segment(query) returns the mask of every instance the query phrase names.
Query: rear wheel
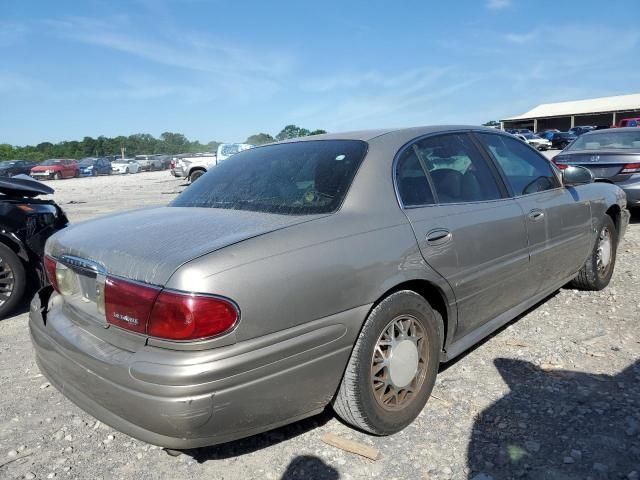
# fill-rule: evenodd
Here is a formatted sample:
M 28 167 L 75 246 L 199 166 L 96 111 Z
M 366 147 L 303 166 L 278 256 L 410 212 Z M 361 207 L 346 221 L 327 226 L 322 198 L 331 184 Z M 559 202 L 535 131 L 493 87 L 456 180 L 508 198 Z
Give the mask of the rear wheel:
M 393 293 L 372 310 L 363 327 L 352 353 L 337 394 L 333 402 L 334 411 L 346 422 L 356 427 L 377 435 L 386 435 L 398 432 L 411 423 L 421 412 L 431 393 L 439 366 L 441 318 L 423 297 L 412 291 L 404 290 Z
M 189 177 L 190 182 L 192 183 L 194 182 L 202 176 L 205 172 L 201 170 L 196 170 L 191 173 Z
M 588 258 L 576 277 L 572 280 L 571 285 L 576 288 L 584 290 L 602 290 L 609 284 L 614 270 L 617 250 L 618 238 L 614 223 L 610 216 L 605 215 L 600 226 L 594 247 Z
M 0 244 L 0 318 L 4 317 L 14 309 L 22 299 L 26 284 L 26 276 L 23 264 L 14 252 L 4 244 Z

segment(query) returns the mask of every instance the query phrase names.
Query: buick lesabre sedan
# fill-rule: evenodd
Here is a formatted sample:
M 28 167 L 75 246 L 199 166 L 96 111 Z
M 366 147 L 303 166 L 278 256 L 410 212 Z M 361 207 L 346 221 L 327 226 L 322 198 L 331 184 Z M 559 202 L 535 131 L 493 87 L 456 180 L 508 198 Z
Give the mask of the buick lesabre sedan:
M 598 290 L 607 286 L 613 272 L 618 244 L 628 224 L 625 194 L 615 185 L 594 182 L 589 170 L 572 166 L 560 171 L 536 151 L 510 135 L 491 129 L 453 126 L 371 131 L 316 136 L 247 150 L 212 169 L 166 207 L 137 210 L 82 223 L 55 234 L 46 244 L 46 267 L 52 286 L 41 291 L 31 304 L 30 328 L 39 368 L 63 394 L 98 419 L 134 437 L 168 448 L 182 449 L 231 441 L 317 414 L 330 404 L 338 415 L 353 426 L 380 436 L 400 431 L 414 420 L 429 398 L 440 363 L 451 359 L 570 281 L 577 288 Z

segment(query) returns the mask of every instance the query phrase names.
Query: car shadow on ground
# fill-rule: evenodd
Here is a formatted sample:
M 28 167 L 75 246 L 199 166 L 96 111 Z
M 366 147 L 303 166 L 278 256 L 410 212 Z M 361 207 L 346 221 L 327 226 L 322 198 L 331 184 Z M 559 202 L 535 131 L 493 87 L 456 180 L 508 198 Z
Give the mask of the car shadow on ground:
M 218 460 L 238 457 L 244 455 L 273 446 L 308 432 L 326 424 L 334 417 L 333 411 L 328 407 L 321 414 L 266 432 L 238 440 L 219 445 L 188 450 L 184 450 L 182 453 L 192 457 L 199 463 L 203 463 L 210 460 Z M 282 477 L 285 478 L 298 478 L 296 477 Z M 308 458 L 303 456 L 298 458 Z M 324 478 L 333 478 L 331 477 L 321 477 Z
M 500 358 L 493 362 L 511 391 L 476 416 L 467 453 L 468 466 L 470 470 L 469 479 L 484 479 L 531 478 L 538 479 L 569 479 L 640 478 L 640 362 L 636 362 L 618 374 L 612 376 L 586 372 L 559 370 L 544 370 L 526 361 Z
M 631 211 L 630 224 L 639 224 L 640 222 L 640 209 L 636 209 Z

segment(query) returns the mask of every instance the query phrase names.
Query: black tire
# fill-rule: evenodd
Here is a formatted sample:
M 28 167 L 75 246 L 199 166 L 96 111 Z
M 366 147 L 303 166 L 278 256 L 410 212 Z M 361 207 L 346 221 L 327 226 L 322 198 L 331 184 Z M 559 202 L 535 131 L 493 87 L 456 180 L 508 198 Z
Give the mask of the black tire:
M 562 142 L 560 145 L 560 149 L 563 150 L 568 146 L 568 142 Z
M 26 274 L 23 263 L 9 247 L 0 243 L 0 302 L 4 300 L 0 307 L 0 319 L 5 317 L 18 306 L 24 295 L 26 284 Z M 7 288 L 7 270 L 6 266 L 10 268 L 13 280 L 13 285 L 8 297 L 5 297 L 5 291 Z
M 56 180 L 61 180 L 62 178 L 62 176 L 60 172 L 55 172 L 53 176 L 53 179 Z
M 420 414 L 430 395 L 434 385 L 439 365 L 441 345 L 442 318 L 421 295 L 409 290 L 402 290 L 392 294 L 379 303 L 370 313 L 354 347 L 337 394 L 333 401 L 333 409 L 344 421 L 362 430 L 378 435 L 387 435 L 395 433 L 406 427 Z M 408 384 L 415 388 L 414 393 L 405 393 L 405 405 L 400 405 L 403 388 L 393 386 L 388 382 L 393 382 L 391 362 L 379 370 L 383 375 L 374 374 L 375 359 L 381 348 L 376 346 L 383 341 L 383 335 L 397 319 L 406 317 L 416 321 L 422 329 L 423 341 L 416 342 L 416 352 L 423 352 L 422 367 L 418 363 L 416 372 Z M 395 407 L 389 399 L 390 404 L 384 407 L 381 399 L 377 397 L 376 391 L 382 393 L 396 391 Z M 384 365 L 392 358 L 390 346 L 385 353 Z M 382 388 L 375 388 L 376 383 Z
M 127 167 L 126 166 L 125 173 L 125 174 L 129 174 L 130 172 L 129 168 Z
M 201 177 L 205 172 L 202 170 L 196 170 L 192 172 L 189 177 L 190 182 L 193 183 Z
M 614 270 L 618 243 L 618 237 L 614 222 L 610 216 L 605 215 L 598 230 L 594 246 L 588 258 L 576 277 L 572 281 L 570 285 L 575 288 L 582 290 L 598 291 L 604 289 L 609 284 Z M 600 250 L 603 237 L 606 236 L 607 231 L 609 235 L 610 249 L 610 256 L 606 268 L 599 264 L 603 254 Z

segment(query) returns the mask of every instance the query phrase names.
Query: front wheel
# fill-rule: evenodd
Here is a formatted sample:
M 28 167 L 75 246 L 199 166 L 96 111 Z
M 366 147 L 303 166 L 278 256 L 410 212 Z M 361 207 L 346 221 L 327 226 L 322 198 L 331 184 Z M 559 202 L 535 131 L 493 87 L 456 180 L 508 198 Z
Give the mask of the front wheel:
M 588 258 L 576 277 L 572 280 L 571 285 L 576 288 L 583 290 L 587 290 L 598 291 L 604 289 L 610 282 L 614 269 L 616 257 L 618 240 L 617 233 L 613 220 L 610 216 L 605 215 L 601 223 L 594 246 Z
M 53 179 L 56 180 L 61 180 L 62 177 L 60 172 L 56 172 L 53 176 Z
M 4 244 L 0 244 L 0 318 L 3 318 L 15 308 L 21 300 L 24 294 L 26 283 L 26 275 L 23 264 L 14 252 Z
M 201 177 L 205 172 L 201 170 L 197 170 L 193 172 L 192 172 L 189 177 L 190 182 L 193 183 Z
M 130 172 L 129 168 L 127 167 L 125 170 L 125 174 L 129 174 Z
M 434 386 L 440 359 L 442 319 L 423 297 L 413 291 L 403 290 L 391 294 L 373 309 L 366 320 L 350 358 L 337 394 L 333 402 L 333 409 L 344 421 L 358 428 L 377 435 L 388 435 L 398 432 L 408 425 L 419 415 L 427 401 Z

